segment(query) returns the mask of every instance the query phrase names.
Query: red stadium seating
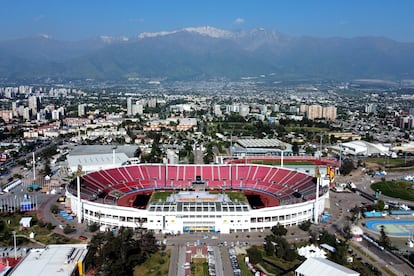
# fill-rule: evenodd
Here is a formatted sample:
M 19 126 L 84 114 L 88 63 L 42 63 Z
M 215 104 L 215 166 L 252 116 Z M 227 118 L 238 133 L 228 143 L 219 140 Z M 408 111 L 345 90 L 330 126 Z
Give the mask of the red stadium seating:
M 191 187 L 198 175 L 205 184 L 205 189 L 238 189 L 260 191 L 276 196 L 287 202 L 302 200 L 292 196 L 293 192 L 298 192 L 303 195 L 307 195 L 312 196 L 315 192 L 315 187 L 312 176 L 295 171 L 272 166 L 249 164 L 211 165 L 176 165 L 154 164 L 140 164 L 136 165 L 132 165 L 93 172 L 82 176 L 82 196 L 89 199 L 94 197 L 101 192 L 109 194 L 113 191 L 118 191 L 126 194 L 145 189 L 186 189 Z M 76 192 L 76 187 L 75 183 L 71 183 L 70 188 Z M 103 201 L 113 201 L 113 197 L 107 196 Z

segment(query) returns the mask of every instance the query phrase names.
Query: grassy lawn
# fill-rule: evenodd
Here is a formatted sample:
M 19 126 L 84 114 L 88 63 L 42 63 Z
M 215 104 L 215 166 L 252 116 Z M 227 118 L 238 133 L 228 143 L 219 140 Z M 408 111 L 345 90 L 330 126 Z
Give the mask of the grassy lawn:
M 233 191 L 235 192 L 225 192 L 225 193 L 229 198 L 231 201 L 235 201 L 237 198 L 237 201 L 242 202 L 247 202 L 247 200 L 245 194 L 242 192 L 237 192 Z M 218 194 L 222 192 L 212 191 L 214 192 L 209 192 L 212 194 Z
M 374 158 L 369 157 L 364 159 L 364 161 L 367 163 L 375 163 L 381 165 L 387 164 L 396 166 L 405 164 L 405 159 L 403 158 L 385 158 L 387 157 L 379 158 Z
M 191 271 L 193 276 L 209 276 L 208 265 L 208 264 L 205 260 L 199 259 L 200 260 L 195 259 L 192 265 Z
M 45 237 L 39 237 L 35 239 L 46 244 L 77 244 L 81 242 L 78 240 L 68 238 L 65 236 L 55 233 Z
M 413 183 L 407 181 L 401 180 L 398 180 L 394 181 L 383 181 L 372 184 L 371 187 L 374 191 L 378 190 L 382 192 L 382 194 L 395 198 L 401 198 L 399 199 L 414 201 L 414 194 Z
M 263 257 L 264 261 L 261 263 L 267 264 L 267 266 L 263 266 L 267 269 L 268 266 L 272 266 L 276 274 L 277 274 L 284 271 L 280 271 L 277 267 L 278 267 L 286 271 L 287 270 L 289 270 L 300 264 L 303 261 L 301 261 L 297 259 L 291 262 L 288 262 L 275 256 L 267 256 Z M 271 265 L 273 264 L 274 266 Z M 271 272 L 273 271 L 268 271 Z
M 297 127 L 299 126 L 294 126 L 288 125 L 290 126 L 286 126 L 285 128 L 287 132 L 293 132 L 302 133 L 300 132 L 306 133 L 310 133 L 308 132 L 315 133 L 322 133 L 328 130 L 329 129 L 324 128 L 312 127 L 305 126 Z
M 237 255 L 237 260 L 239 264 L 242 275 L 243 276 L 248 276 L 252 275 L 252 272 L 250 272 L 245 262 L 244 263 L 244 259 L 246 255 Z
M 152 255 L 141 265 L 135 267 L 134 271 L 134 275 L 139 276 L 143 275 L 148 276 L 161 276 L 168 275 L 169 267 L 170 253 L 169 249 L 167 252 L 158 252 Z
M 158 202 L 160 201 L 165 202 L 168 196 L 169 196 L 174 193 L 172 192 L 153 192 L 149 201 L 150 203 L 154 202 Z
M 387 171 L 390 172 L 400 172 L 413 171 L 414 169 L 414 167 L 399 167 L 395 168 L 388 168 Z
M 51 231 L 43 227 L 37 226 L 37 219 L 35 215 L 29 214 L 13 214 L 9 215 L 2 215 L 0 218 L 2 226 L 3 224 L 3 228 L 0 234 L 1 238 L 0 239 L 0 246 L 5 246 L 10 245 L 10 240 L 7 235 L 11 235 L 12 231 L 16 231 L 16 235 L 22 235 L 29 236 L 30 232 L 34 232 L 40 237 L 47 236 Z M 29 229 L 20 231 L 19 227 L 19 223 L 22 217 L 32 217 L 32 225 Z M 17 237 L 17 243 L 21 245 L 26 244 L 30 244 L 31 242 L 29 240 L 22 237 Z

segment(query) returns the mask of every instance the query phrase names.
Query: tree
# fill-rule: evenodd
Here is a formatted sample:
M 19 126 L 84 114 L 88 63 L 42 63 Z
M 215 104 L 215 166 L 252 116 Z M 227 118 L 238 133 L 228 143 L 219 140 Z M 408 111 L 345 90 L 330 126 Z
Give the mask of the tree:
M 299 147 L 297 142 L 294 142 L 292 145 L 292 149 L 293 155 L 299 155 Z
M 287 250 L 285 254 L 284 259 L 289 262 L 293 261 L 294 260 L 298 257 L 298 254 L 297 254 L 295 249 L 293 248 L 291 248 Z
M 249 257 L 249 259 L 252 264 L 256 264 L 261 262 L 263 258 L 261 251 L 258 247 L 254 246 L 252 246 L 246 250 L 247 254 Z
M 348 159 L 343 160 L 340 168 L 340 172 L 342 175 L 346 175 L 350 173 L 354 168 L 354 165 L 352 160 L 348 158 Z
M 270 236 L 266 237 L 264 247 L 265 252 L 267 256 L 273 256 L 275 252 L 275 247 L 272 240 L 272 237 L 268 237 Z
M 385 234 L 385 229 L 384 225 L 381 225 L 380 235 L 379 244 L 385 247 L 389 247 L 391 244 L 390 239 L 386 233 Z
M 93 237 L 89 245 L 89 253 L 86 260 L 87 265 L 97 268 L 100 268 L 100 275 L 133 275 L 133 270 L 135 266 L 144 262 L 152 254 L 158 251 L 158 245 L 156 244 L 156 240 L 152 232 L 148 232 L 141 229 L 139 233 L 137 233 L 138 239 L 134 238 L 134 234 L 131 229 L 121 228 L 115 234 L 111 232 L 99 233 Z
M 50 207 L 50 212 L 54 214 L 57 214 L 59 212 L 59 208 L 56 204 L 52 204 Z
M 44 176 L 50 176 L 52 171 L 51 170 L 50 158 L 48 157 L 46 157 L 44 165 L 43 172 Z
M 278 222 L 278 224 L 274 226 L 271 228 L 271 232 L 276 236 L 285 236 L 287 234 L 287 230 L 282 224 L 281 226 Z
M 64 228 L 63 231 L 64 234 L 70 234 L 76 231 L 76 229 L 71 227 L 68 223 Z
M 306 231 L 308 231 L 310 228 L 311 224 L 312 224 L 310 220 L 306 220 L 308 221 L 305 221 L 298 226 L 301 230 Z
M 376 205 L 376 209 L 377 207 L 378 211 L 383 211 L 385 206 L 385 202 L 382 200 L 378 200 L 377 204 Z
M 139 157 L 141 156 L 142 152 L 141 148 L 139 147 L 138 146 L 134 153 L 134 157 L 140 158 Z
M 99 228 L 98 224 L 96 223 L 91 223 L 93 224 L 89 224 L 87 228 L 88 228 L 88 231 L 92 232 L 96 232 Z

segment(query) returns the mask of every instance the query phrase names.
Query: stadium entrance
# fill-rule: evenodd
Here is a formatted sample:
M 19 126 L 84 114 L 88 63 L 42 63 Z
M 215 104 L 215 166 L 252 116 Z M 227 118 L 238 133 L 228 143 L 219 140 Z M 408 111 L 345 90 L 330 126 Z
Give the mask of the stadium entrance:
M 205 226 L 184 226 L 183 228 L 183 232 L 191 233 L 196 232 L 216 232 L 215 230 L 215 226 L 209 226 L 211 227 Z

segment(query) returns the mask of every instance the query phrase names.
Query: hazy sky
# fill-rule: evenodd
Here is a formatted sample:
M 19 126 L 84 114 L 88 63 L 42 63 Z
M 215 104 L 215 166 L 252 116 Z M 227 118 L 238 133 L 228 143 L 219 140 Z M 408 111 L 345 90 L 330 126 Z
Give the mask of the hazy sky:
M 74 40 L 90 38 L 100 35 L 119 35 L 134 36 L 145 31 L 150 32 L 206 25 L 229 30 L 245 29 L 263 27 L 294 35 L 308 35 L 320 37 L 340 36 L 344 37 L 367 36 L 383 36 L 402 41 L 414 41 L 414 1 L 410 0 L 324 0 L 266 0 L 187 0 L 146 0 L 99 0 L 0 0 L 0 40 L 19 38 L 40 34 L 46 34 L 58 39 Z

